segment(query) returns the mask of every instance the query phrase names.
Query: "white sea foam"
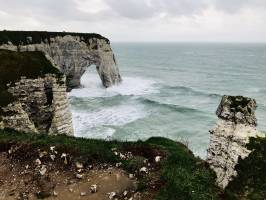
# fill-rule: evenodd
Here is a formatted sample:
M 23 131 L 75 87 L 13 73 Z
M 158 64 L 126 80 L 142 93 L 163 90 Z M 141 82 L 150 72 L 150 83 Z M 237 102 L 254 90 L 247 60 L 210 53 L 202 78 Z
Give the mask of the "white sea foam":
M 143 118 L 147 115 L 143 110 L 142 105 L 116 105 L 118 106 L 113 106 L 105 108 L 101 108 L 95 111 L 90 112 L 82 110 L 72 110 L 72 114 L 74 129 L 76 136 L 99 138 L 106 138 L 111 137 L 115 130 L 111 126 L 122 126 L 126 124 L 130 123 L 138 119 Z
M 110 97 L 118 95 L 143 95 L 153 93 L 157 93 L 160 91 L 156 88 L 155 84 L 156 82 L 152 80 L 145 79 L 140 77 L 123 77 L 123 80 L 121 84 L 113 86 L 107 89 L 103 87 L 100 79 L 97 74 L 90 74 L 88 73 L 83 75 L 81 82 L 81 83 L 83 87 L 84 88 L 74 89 L 69 93 L 69 96 L 74 97 L 78 97 L 82 98 L 87 97 L 91 98 L 96 97 Z

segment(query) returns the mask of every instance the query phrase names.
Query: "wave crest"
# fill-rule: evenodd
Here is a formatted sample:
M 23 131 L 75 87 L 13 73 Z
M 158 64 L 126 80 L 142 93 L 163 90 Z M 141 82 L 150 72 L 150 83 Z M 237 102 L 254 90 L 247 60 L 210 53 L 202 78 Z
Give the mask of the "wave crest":
M 183 106 L 172 104 L 164 103 L 154 100 L 145 98 L 141 98 L 141 101 L 146 104 L 151 104 L 157 106 L 161 106 L 166 107 L 170 109 L 173 109 L 178 112 L 183 113 L 204 113 L 203 111 L 193 108 L 191 108 Z
M 181 92 L 188 94 L 186 93 L 191 93 L 191 94 L 204 96 L 213 97 L 222 97 L 222 95 L 214 93 L 210 93 L 197 90 L 194 89 L 190 87 L 182 86 L 167 86 L 166 89 L 179 91 L 183 91 Z

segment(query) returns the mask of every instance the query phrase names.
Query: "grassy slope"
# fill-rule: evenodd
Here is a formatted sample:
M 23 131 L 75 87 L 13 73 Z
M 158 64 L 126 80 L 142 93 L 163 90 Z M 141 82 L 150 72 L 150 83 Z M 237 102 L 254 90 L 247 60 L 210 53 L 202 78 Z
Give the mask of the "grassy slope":
M 166 187 L 162 189 L 157 199 L 160 200 L 174 200 L 178 199 L 186 200 L 190 199 L 192 200 L 215 199 L 219 199 L 218 195 L 220 191 L 219 190 L 214 183 L 215 183 L 215 175 L 213 171 L 209 169 L 206 163 L 200 159 L 195 157 L 190 150 L 183 145 L 167 139 L 163 139 L 151 138 L 147 142 L 151 143 L 156 144 L 164 148 L 169 152 L 169 156 L 164 166 L 163 171 L 162 177 L 167 182 Z
M 131 148 L 142 152 L 141 153 L 146 154 L 147 147 L 160 149 L 167 152 L 167 158 L 162 165 L 162 170 L 161 179 L 166 183 L 161 189 L 156 199 L 161 200 L 181 200 L 218 199 L 218 195 L 219 191 L 214 184 L 215 180 L 215 174 L 207 167 L 203 161 L 198 158 L 194 157 L 192 153 L 182 144 L 163 138 L 152 138 L 143 142 L 140 141 L 136 142 L 126 142 L 124 143 L 115 141 L 111 142 L 99 140 L 85 139 L 63 136 L 54 136 L 30 134 L 23 134 L 12 131 L 0 131 L 0 151 L 6 145 L 10 143 L 28 143 L 37 147 L 50 146 L 54 145 L 58 148 L 64 148 L 70 150 L 75 154 L 81 156 L 86 156 L 89 161 L 115 163 L 119 161 L 119 158 L 115 156 L 111 150 L 113 148 L 117 148 L 121 150 Z M 126 170 L 132 167 L 130 163 L 124 161 L 123 166 Z
M 238 176 L 231 182 L 229 184 L 225 191 L 226 197 L 229 199 L 239 200 L 239 199 L 262 200 L 266 199 L 266 138 L 252 138 L 248 145 L 248 149 L 253 150 L 251 154 L 246 158 L 244 160 L 240 159 L 239 163 L 236 167 L 237 173 L 238 171 Z
M 63 32 L 55 32 L 37 31 L 0 31 L 0 45 L 8 43 L 9 41 L 13 43 L 14 45 L 31 44 L 40 43 L 46 41 L 50 42 L 50 38 L 53 38 L 57 36 L 62 36 L 69 35 L 83 37 L 85 42 L 92 38 L 97 38 L 106 40 L 107 43 L 109 43 L 108 39 L 98 34 L 92 33 L 83 33 Z M 30 36 L 32 40 L 27 39 L 29 38 Z
M 14 100 L 11 94 L 8 93 L 6 84 L 13 83 L 21 78 L 22 75 L 28 78 L 35 78 L 44 76 L 46 74 L 50 73 L 54 74 L 59 75 L 61 74 L 58 69 L 53 66 L 46 58 L 43 53 L 39 52 L 17 52 L 6 50 L 0 50 L 0 107 L 5 106 Z

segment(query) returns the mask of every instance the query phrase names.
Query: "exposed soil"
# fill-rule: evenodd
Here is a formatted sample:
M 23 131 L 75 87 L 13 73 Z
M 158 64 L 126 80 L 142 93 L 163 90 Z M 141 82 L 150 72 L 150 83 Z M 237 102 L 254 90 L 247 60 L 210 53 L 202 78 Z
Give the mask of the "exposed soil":
M 69 166 L 65 166 L 59 167 L 59 164 L 54 161 L 41 161 L 46 159 L 37 158 L 43 163 L 39 165 L 34 158 L 27 161 L 18 162 L 18 160 L 14 160 L 14 153 L 13 155 L 3 151 L 0 155 L 0 199 L 6 200 L 21 199 L 34 199 L 47 197 L 47 199 L 61 199 L 67 200 L 80 199 L 101 200 L 108 199 L 112 192 L 116 194 L 114 198 L 121 199 L 129 198 L 134 195 L 137 196 L 136 193 L 137 182 L 135 178 L 130 179 L 128 174 L 123 170 L 106 164 L 102 165 L 91 166 L 87 168 L 75 169 L 69 168 Z M 39 174 L 43 167 L 44 163 L 46 171 L 44 175 Z M 91 191 L 92 185 L 96 185 L 97 191 Z M 66 165 L 65 163 L 61 163 L 61 165 Z
M 88 161 L 80 162 L 81 158 L 76 158 L 71 154 L 53 147 L 41 149 L 31 147 L 30 145 L 24 144 L 17 145 L 15 144 L 0 147 L 0 200 L 8 200 L 21 199 L 30 200 L 44 198 L 50 200 L 56 199 L 63 200 L 87 199 L 92 200 L 119 199 L 128 200 L 151 200 L 161 187 L 159 168 L 154 164 L 150 164 L 149 160 L 144 160 L 143 166 L 147 166 L 148 173 L 136 169 L 134 174 L 130 174 L 121 168 L 121 163 L 117 163 L 116 166 L 101 163 L 97 163 L 88 164 Z M 140 182 L 146 186 L 140 186 L 144 188 L 142 193 L 138 192 Z M 126 153 L 124 154 L 118 153 L 118 156 L 124 155 L 127 157 Z M 132 149 L 132 152 L 138 154 L 136 150 Z M 134 155 L 130 154 L 131 160 Z

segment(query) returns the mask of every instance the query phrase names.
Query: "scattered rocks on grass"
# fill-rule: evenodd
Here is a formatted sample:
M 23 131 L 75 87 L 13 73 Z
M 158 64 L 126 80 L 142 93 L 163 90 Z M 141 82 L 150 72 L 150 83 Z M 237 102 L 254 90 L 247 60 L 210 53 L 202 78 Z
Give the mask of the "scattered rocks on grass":
M 77 169 L 83 169 L 84 167 L 82 163 L 78 162 L 76 162 L 75 165 Z
M 113 192 L 109 193 L 109 199 L 114 199 L 116 195 L 116 192 Z
M 90 189 L 91 193 L 96 193 L 97 191 L 97 186 L 98 185 L 95 184 L 91 185 Z
M 40 159 L 36 159 L 35 162 L 35 164 L 39 166 L 39 165 L 43 164 L 42 163 Z
M 161 156 L 156 156 L 155 159 L 156 164 L 157 163 L 161 161 Z
M 146 173 L 147 174 L 148 173 L 148 169 L 146 167 L 142 167 L 142 169 L 141 167 L 139 171 L 142 173 Z

